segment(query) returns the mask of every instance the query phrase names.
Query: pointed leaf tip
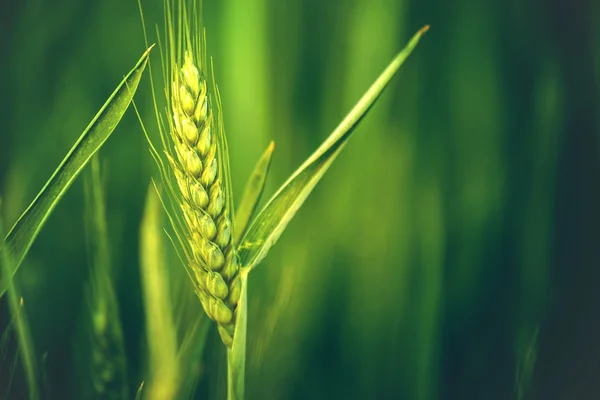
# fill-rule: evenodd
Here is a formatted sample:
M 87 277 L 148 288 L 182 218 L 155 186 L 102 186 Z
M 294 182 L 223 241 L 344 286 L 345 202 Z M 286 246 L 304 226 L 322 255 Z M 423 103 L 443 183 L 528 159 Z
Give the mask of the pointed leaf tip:
M 156 44 L 155 43 L 153 44 L 145 51 L 144 55 L 147 56 L 148 56 L 150 52 Z
M 247 183 L 235 216 L 234 225 L 234 244 L 237 246 L 245 233 L 254 214 L 265 186 L 266 180 L 270 167 L 273 152 L 275 146 L 274 141 L 271 141 L 256 165 Z

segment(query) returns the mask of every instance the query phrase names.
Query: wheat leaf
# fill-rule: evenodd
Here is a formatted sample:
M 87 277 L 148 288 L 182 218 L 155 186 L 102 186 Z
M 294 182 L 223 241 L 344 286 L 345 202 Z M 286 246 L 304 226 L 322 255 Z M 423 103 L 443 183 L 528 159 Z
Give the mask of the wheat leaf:
M 247 229 L 251 219 L 254 214 L 264 188 L 271 163 L 272 156 L 274 148 L 274 142 L 272 141 L 257 163 L 247 183 L 236 213 L 234 225 L 234 245 L 238 245 L 240 241 Z
M 142 381 L 136 393 L 135 400 L 141 400 L 143 391 L 144 383 L 143 381 Z
M 79 138 L 37 196 L 17 221 L 5 239 L 6 248 L 14 267 L 11 277 L 4 274 L 0 279 L 0 297 L 6 292 L 10 279 L 16 272 L 45 222 L 66 191 L 90 159 L 109 137 L 121 119 L 132 99 L 147 63 L 150 47 L 142 56 L 133 69 L 128 73 Z
M 408 44 L 393 60 L 362 97 L 346 117 L 322 144 L 279 189 L 262 210 L 245 234 L 239 247 L 239 254 L 242 265 L 247 268 L 251 269 L 261 261 L 276 242 L 286 227 L 308 196 L 346 144 L 355 128 L 381 94 L 392 78 L 415 47 L 423 33 L 427 30 L 429 26 L 425 26 L 415 34 Z

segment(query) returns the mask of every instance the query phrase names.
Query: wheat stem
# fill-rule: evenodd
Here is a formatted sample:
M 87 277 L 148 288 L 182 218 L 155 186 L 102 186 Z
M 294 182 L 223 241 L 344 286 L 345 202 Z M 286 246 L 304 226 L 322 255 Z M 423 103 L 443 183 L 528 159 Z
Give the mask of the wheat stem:
M 245 267 L 240 271 L 241 293 L 237 308 L 237 318 L 233 344 L 227 351 L 228 379 L 228 400 L 243 400 L 244 396 L 245 382 L 246 341 L 247 317 L 247 283 L 249 270 Z

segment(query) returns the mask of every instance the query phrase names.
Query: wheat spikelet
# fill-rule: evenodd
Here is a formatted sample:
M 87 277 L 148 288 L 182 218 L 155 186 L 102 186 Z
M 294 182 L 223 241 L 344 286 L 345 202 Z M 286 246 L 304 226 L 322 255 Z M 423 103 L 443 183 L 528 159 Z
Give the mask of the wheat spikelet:
M 232 344 L 235 325 L 235 310 L 239 299 L 241 287 L 238 256 L 232 242 L 231 218 L 228 213 L 218 157 L 218 143 L 213 111 L 207 89 L 207 81 L 202 71 L 198 69 L 191 53 L 186 51 L 182 66 L 175 65 L 172 70 L 172 89 L 170 95 L 172 118 L 170 126 L 170 134 L 174 147 L 174 156 L 167 155 L 181 194 L 179 205 L 182 211 L 185 235 L 190 253 L 188 257 L 188 268 L 203 307 L 209 317 L 217 322 L 222 340 L 228 347 Z
M 105 399 L 122 399 L 127 396 L 128 388 L 126 370 L 126 360 L 123 350 L 123 339 L 120 325 L 116 325 L 114 321 L 109 321 L 110 317 L 107 316 L 108 309 L 113 307 L 105 303 L 107 299 L 94 299 L 95 302 L 92 317 L 92 322 L 90 339 L 92 343 L 91 366 L 91 377 L 95 395 Z

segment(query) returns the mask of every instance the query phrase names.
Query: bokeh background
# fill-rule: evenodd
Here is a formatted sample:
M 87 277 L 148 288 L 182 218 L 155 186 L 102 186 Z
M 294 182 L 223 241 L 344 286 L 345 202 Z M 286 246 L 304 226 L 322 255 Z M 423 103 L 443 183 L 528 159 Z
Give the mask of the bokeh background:
M 277 144 L 266 192 L 267 198 L 323 140 L 414 32 L 427 23 L 431 28 L 272 251 L 250 277 L 249 344 L 246 391 L 249 399 L 600 399 L 600 4 L 595 0 L 502 1 L 372 0 L 204 0 L 208 45 L 222 97 L 232 163 L 235 195 L 239 198 L 252 167 L 271 139 Z M 29 203 L 107 97 L 145 49 L 137 1 L 3 0 L 0 4 L 0 190 L 4 219 L 10 227 Z M 84 399 L 77 382 L 79 353 L 88 350 L 75 344 L 89 266 L 84 237 L 83 185 L 79 178 L 45 225 L 18 276 L 33 333 L 44 399 Z M 139 229 L 147 186 L 156 170 L 135 114 L 131 108 L 102 150 L 111 251 L 125 341 L 132 399 L 142 377 L 144 318 L 139 277 Z M 224 398 L 224 352 L 214 329 L 210 330 L 197 398 Z M 28 396 L 21 363 L 15 363 L 16 343 L 5 339 L 0 366 L 0 397 L 19 400 Z M 154 25 L 163 21 L 161 0 L 142 0 L 152 42 Z M 142 114 L 151 123 L 153 115 L 147 74 L 135 98 Z M 151 54 L 155 75 L 159 76 L 159 52 Z M 11 319 L 2 305 L 2 332 Z

